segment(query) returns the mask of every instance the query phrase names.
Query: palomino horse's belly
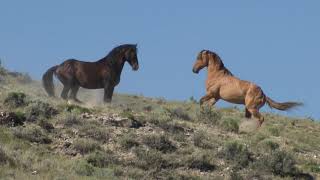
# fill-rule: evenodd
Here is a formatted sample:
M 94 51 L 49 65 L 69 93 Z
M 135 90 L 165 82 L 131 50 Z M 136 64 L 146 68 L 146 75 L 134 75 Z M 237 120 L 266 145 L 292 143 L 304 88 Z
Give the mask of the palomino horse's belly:
M 219 91 L 220 97 L 221 99 L 231 103 L 240 104 L 244 104 L 245 102 L 245 96 L 240 88 L 234 87 L 229 87 L 231 86 L 224 88 L 220 88 L 220 93 Z

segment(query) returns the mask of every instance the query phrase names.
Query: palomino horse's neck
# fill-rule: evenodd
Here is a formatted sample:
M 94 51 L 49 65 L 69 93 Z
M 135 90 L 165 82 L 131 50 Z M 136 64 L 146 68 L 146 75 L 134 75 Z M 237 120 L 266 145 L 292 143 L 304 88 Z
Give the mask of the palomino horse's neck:
M 208 77 L 215 77 L 220 76 L 224 74 L 222 70 L 220 70 L 217 66 L 213 64 L 209 64 L 207 68 L 208 72 Z

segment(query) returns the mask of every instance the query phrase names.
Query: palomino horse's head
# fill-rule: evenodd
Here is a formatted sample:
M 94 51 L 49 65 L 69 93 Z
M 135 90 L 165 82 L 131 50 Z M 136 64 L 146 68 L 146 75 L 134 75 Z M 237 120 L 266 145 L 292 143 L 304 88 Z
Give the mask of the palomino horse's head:
M 209 62 L 209 51 L 207 50 L 202 50 L 202 51 L 198 53 L 196 62 L 195 63 L 193 67 L 193 72 L 195 73 L 199 73 L 199 71 L 205 67 L 207 67 Z
M 124 53 L 124 57 L 125 61 L 127 61 L 135 72 L 137 70 L 139 69 L 139 64 L 137 56 L 137 45 L 132 45 L 126 49 Z

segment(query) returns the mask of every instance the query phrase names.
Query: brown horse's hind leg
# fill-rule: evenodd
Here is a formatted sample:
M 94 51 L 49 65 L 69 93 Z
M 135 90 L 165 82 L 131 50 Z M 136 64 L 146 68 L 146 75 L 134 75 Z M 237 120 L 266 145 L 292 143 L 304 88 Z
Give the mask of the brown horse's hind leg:
M 73 86 L 71 89 L 71 91 L 70 98 L 77 102 L 78 103 L 83 103 L 78 99 L 77 98 L 77 94 L 80 87 L 78 86 Z
M 68 95 L 70 88 L 69 86 L 64 86 L 61 94 L 61 98 L 62 98 L 66 100 L 68 99 Z

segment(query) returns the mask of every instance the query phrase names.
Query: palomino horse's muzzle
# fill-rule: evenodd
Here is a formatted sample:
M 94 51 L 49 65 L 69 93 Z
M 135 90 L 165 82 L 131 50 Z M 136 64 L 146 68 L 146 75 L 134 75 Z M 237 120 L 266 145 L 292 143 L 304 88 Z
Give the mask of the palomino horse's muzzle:
M 194 67 L 192 70 L 194 74 L 195 73 L 198 74 L 199 73 L 199 69 L 198 69 Z

